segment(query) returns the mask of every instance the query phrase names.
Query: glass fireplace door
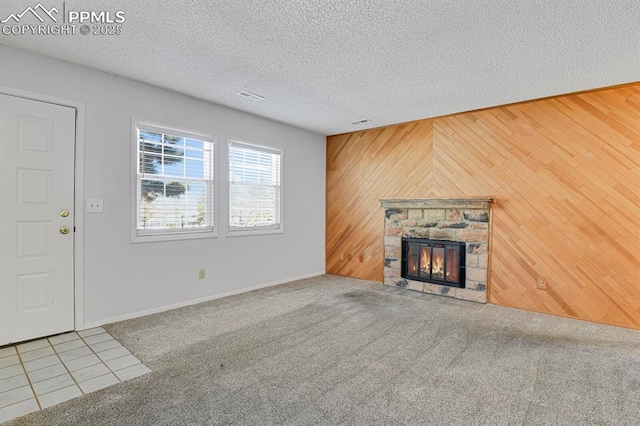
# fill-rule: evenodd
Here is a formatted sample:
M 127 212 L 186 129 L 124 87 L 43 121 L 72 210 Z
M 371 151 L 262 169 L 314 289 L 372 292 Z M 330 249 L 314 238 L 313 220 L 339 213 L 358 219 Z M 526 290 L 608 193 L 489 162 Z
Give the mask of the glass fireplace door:
M 465 287 L 465 276 L 464 272 L 465 264 L 465 242 L 402 238 L 402 277 L 415 280 L 450 286 Z

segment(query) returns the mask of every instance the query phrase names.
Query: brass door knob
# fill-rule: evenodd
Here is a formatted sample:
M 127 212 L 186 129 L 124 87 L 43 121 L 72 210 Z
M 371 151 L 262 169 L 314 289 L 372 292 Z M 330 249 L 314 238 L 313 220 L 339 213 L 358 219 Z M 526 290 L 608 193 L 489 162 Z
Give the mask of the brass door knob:
M 69 216 L 69 211 L 67 210 L 61 210 L 63 211 L 59 211 L 61 212 L 59 213 L 61 217 L 65 217 L 65 218 Z
M 62 234 L 68 234 L 70 230 L 69 229 L 67 226 L 62 226 L 61 228 L 60 226 L 59 232 Z

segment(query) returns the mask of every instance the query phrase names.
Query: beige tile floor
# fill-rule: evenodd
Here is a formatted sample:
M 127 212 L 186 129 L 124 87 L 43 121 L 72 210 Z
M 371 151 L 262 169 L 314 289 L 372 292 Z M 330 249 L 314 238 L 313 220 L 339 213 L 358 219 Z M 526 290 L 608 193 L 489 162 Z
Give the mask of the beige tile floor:
M 100 327 L 82 331 L 66 333 L 21 344 L 0 348 L 0 423 L 37 411 L 68 400 L 148 373 L 150 370 L 102 328 Z

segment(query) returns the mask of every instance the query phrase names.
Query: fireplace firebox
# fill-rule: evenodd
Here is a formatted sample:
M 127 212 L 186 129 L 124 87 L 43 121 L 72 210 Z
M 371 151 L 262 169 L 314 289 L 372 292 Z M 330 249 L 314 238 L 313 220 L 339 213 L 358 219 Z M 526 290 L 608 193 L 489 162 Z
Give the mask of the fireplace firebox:
M 408 279 L 461 288 L 465 288 L 465 242 L 408 238 L 402 238 L 402 265 L 401 276 Z

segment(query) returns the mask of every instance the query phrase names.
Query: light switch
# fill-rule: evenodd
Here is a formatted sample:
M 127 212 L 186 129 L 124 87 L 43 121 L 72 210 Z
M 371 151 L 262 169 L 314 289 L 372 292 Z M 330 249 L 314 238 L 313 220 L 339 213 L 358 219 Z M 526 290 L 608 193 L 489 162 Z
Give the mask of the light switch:
M 103 199 L 87 199 L 86 204 L 86 211 L 89 213 L 102 213 L 103 211 Z

